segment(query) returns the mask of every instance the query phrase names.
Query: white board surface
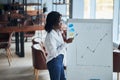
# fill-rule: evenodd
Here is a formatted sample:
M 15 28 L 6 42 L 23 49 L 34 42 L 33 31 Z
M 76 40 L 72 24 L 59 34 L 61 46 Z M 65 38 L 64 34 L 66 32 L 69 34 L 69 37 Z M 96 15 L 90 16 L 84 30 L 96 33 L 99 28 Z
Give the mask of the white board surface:
M 73 43 L 70 44 L 67 50 L 67 80 L 102 80 L 112 80 L 112 67 L 113 69 L 112 62 L 112 27 L 112 20 L 104 19 L 105 20 L 101 19 L 70 19 L 69 21 L 68 19 L 68 24 L 73 24 L 75 29 L 75 34 L 78 34 L 74 39 Z

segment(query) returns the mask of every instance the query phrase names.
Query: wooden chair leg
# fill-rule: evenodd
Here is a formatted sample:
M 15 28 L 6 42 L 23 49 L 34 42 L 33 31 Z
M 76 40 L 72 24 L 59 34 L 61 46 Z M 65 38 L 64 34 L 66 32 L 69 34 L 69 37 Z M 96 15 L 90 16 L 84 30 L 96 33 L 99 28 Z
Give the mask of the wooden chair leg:
M 10 48 L 7 49 L 10 60 L 11 62 L 12 60 L 12 56 Z
M 36 71 L 38 70 L 34 68 L 34 75 L 36 75 Z
M 38 80 L 39 75 L 38 77 L 39 73 L 39 70 L 37 69 L 35 69 L 35 80 Z
M 10 66 L 11 66 L 11 62 L 10 64 L 11 61 L 10 56 L 8 49 L 6 49 L 7 57 L 9 65 Z
M 8 49 L 11 57 L 14 57 L 12 55 L 11 49 L 9 47 Z M 11 58 L 12 59 L 12 58 Z
M 7 51 L 7 52 L 10 62 L 12 61 L 11 56 L 8 48 Z

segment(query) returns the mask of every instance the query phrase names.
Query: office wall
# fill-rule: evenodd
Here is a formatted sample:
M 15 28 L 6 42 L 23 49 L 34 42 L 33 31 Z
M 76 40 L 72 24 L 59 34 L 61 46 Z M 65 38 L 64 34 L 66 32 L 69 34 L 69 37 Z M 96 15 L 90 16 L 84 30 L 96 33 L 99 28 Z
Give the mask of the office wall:
M 82 19 L 84 16 L 84 0 L 73 0 L 73 10 L 72 11 L 73 15 L 72 13 L 73 18 L 77 18 Z
M 45 13 L 50 13 L 48 12 L 52 11 L 52 0 L 46 0 L 47 12 Z M 43 3 L 44 3 L 44 2 L 43 1 Z

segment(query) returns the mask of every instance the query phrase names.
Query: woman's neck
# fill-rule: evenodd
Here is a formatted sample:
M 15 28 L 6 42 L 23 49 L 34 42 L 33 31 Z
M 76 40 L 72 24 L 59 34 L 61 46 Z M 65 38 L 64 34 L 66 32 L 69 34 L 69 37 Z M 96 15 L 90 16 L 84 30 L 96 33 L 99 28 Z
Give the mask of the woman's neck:
M 60 30 L 58 29 L 53 29 L 57 32 Z
M 59 29 L 55 26 L 52 28 L 56 31 L 59 31 Z

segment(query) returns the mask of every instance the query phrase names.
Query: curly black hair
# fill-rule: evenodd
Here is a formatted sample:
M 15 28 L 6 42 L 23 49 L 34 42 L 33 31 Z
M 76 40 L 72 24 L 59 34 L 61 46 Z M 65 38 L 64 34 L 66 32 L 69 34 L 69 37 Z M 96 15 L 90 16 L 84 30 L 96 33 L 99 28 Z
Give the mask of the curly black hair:
M 55 11 L 51 11 L 47 16 L 46 20 L 45 29 L 48 33 L 53 29 L 53 26 L 57 26 L 58 25 L 60 21 L 60 17 L 62 16 L 59 12 Z

